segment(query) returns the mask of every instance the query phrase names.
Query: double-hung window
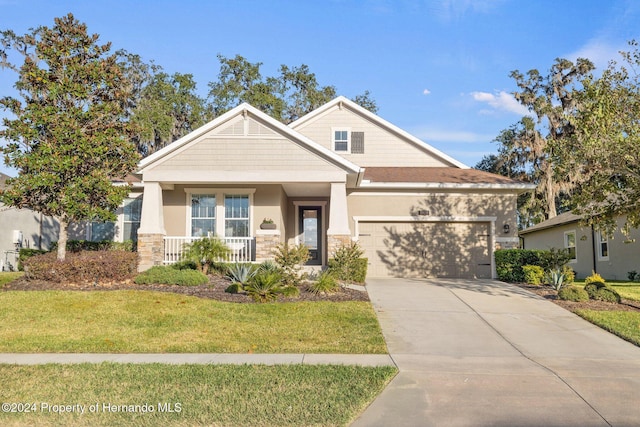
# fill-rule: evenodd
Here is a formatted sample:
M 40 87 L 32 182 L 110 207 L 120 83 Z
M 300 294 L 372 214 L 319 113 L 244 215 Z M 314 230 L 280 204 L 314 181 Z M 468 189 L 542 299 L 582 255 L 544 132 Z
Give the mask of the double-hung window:
M 564 246 L 570 256 L 570 262 L 573 262 L 577 260 L 576 245 L 576 231 L 569 231 L 564 233 Z
M 333 129 L 333 147 L 334 151 L 339 152 L 349 152 L 349 130 L 345 129 Z
M 249 195 L 225 195 L 224 203 L 225 205 L 225 237 L 249 237 Z
M 138 197 L 139 198 L 127 198 L 124 200 L 123 211 L 123 225 L 122 240 L 125 241 L 131 240 L 132 241 L 137 241 L 137 232 L 140 225 L 142 198 Z
M 596 239 L 598 254 L 598 260 L 605 261 L 609 259 L 608 246 L 608 237 L 600 232 L 596 232 Z
M 191 236 L 196 237 L 214 236 L 216 229 L 216 196 L 211 194 L 191 194 Z

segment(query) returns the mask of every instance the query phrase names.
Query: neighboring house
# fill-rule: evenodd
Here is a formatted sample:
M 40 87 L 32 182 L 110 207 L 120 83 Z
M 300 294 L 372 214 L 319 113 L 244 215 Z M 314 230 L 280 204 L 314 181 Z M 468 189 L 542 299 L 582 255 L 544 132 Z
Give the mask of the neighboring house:
M 139 165 L 144 191 L 138 241 L 140 270 L 179 259 L 184 244 L 202 236 L 215 235 L 225 239 L 232 251 L 230 259 L 238 261 L 260 261 L 271 258 L 274 246 L 282 242 L 308 244 L 311 254 L 310 265 L 325 266 L 338 246 L 358 241 L 369 260 L 369 276 L 460 277 L 495 277 L 494 248 L 518 246 L 516 219 L 516 200 L 518 194 L 533 187 L 501 176 L 471 169 L 344 97 L 339 97 L 287 126 L 245 103 L 142 160 Z M 263 229 L 263 219 L 273 220 L 275 229 Z
M 19 249 L 26 248 L 48 250 L 51 243 L 57 240 L 59 225 L 53 218 L 46 216 L 28 209 L 19 209 L 5 205 L 0 203 L 0 271 L 11 270 L 17 269 L 17 262 Z M 6 180 L 10 177 L 0 172 L 0 191 L 6 187 Z
M 615 280 L 627 280 L 629 271 L 640 271 L 640 230 L 634 228 L 629 236 L 625 236 L 619 231 L 615 232 L 613 236 L 608 236 L 595 230 L 591 227 L 582 225 L 580 216 L 567 212 L 519 232 L 525 249 L 567 249 L 572 257 L 569 265 L 576 273 L 577 278 L 584 278 L 596 272 L 606 279 Z M 618 230 L 624 225 L 624 218 L 620 217 L 616 220 Z

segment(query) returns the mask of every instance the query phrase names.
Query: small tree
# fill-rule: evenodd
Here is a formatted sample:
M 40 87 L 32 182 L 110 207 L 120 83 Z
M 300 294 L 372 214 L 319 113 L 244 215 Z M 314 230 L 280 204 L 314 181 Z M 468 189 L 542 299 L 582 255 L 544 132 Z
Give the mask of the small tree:
M 183 255 L 183 260 L 194 262 L 198 270 L 205 274 L 208 274 L 210 268 L 215 262 L 219 261 L 228 255 L 230 251 L 229 249 L 222 240 L 216 237 L 198 239 L 190 244 L 185 245 L 185 251 Z
M 129 85 L 124 77 L 115 55 L 109 55 L 110 44 L 97 45 L 98 35 L 88 35 L 86 26 L 70 15 L 56 19 L 53 28 L 40 27 L 23 36 L 19 36 L 9 30 L 0 31 L 0 66 L 17 72 L 19 76 L 15 86 L 23 100 L 7 96 L 0 99 L 0 106 L 14 115 L 15 119 L 4 118 L 0 136 L 9 142 L 6 146 L 0 148 L 6 164 L 18 170 L 18 177 L 7 181 L 8 187 L 1 195 L 2 202 L 20 208 L 28 208 L 57 219 L 60 225 L 57 259 L 64 260 L 66 253 L 67 230 L 69 223 L 86 220 L 113 220 L 115 211 L 130 190 L 125 186 L 113 186 L 111 180 L 124 178 L 134 169 L 139 158 L 134 147 L 129 141 L 130 126 L 125 111 L 129 95 Z M 21 67 L 9 61 L 10 49 L 25 58 Z

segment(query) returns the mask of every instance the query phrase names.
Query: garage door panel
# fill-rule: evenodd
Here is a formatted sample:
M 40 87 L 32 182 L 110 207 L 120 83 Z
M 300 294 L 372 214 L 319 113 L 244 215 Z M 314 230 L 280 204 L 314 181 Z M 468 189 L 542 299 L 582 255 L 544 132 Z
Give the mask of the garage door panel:
M 364 222 L 359 224 L 360 236 L 360 244 L 369 260 L 369 276 L 374 277 L 491 277 L 489 242 L 489 223 L 408 222 L 404 223 Z

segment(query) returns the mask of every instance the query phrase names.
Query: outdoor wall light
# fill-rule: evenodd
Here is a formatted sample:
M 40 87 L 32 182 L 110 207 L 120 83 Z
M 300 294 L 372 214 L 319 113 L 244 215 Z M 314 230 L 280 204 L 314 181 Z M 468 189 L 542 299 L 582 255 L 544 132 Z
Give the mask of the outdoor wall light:
M 503 230 L 504 234 L 508 234 L 510 231 L 510 225 L 508 224 L 504 224 L 503 226 Z

